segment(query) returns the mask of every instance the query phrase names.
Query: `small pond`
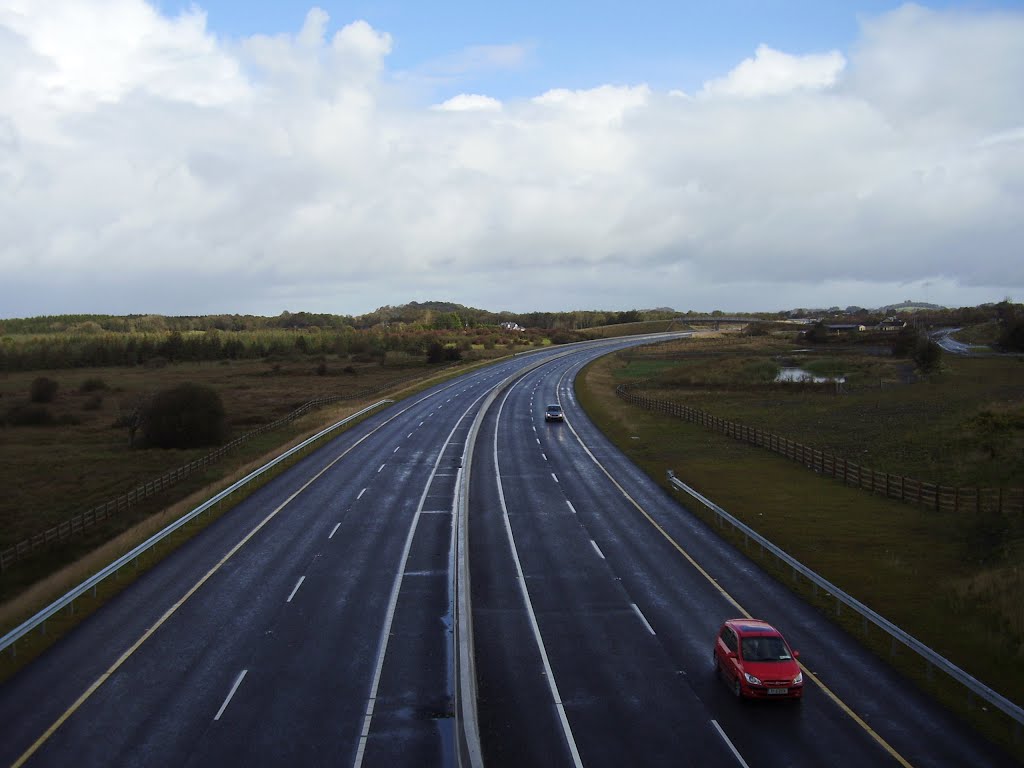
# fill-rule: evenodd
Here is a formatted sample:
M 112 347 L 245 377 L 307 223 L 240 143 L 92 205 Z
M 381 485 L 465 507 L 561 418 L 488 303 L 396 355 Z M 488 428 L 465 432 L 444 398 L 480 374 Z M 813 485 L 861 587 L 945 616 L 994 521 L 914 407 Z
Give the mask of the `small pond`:
M 831 377 L 819 376 L 799 367 L 782 367 L 774 382 L 795 382 L 818 383 L 836 382 L 845 383 L 845 377 Z

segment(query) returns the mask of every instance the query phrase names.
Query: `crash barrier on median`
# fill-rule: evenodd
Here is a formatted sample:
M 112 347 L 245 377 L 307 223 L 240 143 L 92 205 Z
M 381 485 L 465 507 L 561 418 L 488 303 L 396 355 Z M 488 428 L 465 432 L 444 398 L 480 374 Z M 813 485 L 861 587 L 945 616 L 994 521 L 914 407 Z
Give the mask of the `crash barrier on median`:
M 383 405 L 393 401 L 381 400 L 339 421 L 300 443 L 235 483 L 175 521 L 107 566 L 23 623 L 0 638 L 0 652 L 10 648 L 12 654 L 16 652 L 15 642 L 37 628 L 45 632 L 45 622 L 65 608 L 74 609 L 74 601 L 90 592 L 94 593 L 98 585 L 130 564 L 137 564 L 140 556 L 202 514 L 277 465 L 343 426 Z
M 421 372 L 379 386 L 344 395 L 323 396 L 307 402 L 295 410 L 271 423 L 266 424 L 233 440 L 209 454 L 168 472 L 163 475 L 109 501 L 92 508 L 26 539 L 13 546 L 0 551 L 0 574 L 16 563 L 26 559 L 42 548 L 83 534 L 97 524 L 108 519 L 165 490 L 222 459 L 225 455 L 254 438 L 289 424 L 314 409 L 343 400 L 365 398 L 396 386 L 423 377 Z
M 875 470 L 846 460 L 766 431 L 716 417 L 704 411 L 675 402 L 652 398 L 632 392 L 627 384 L 616 387 L 616 395 L 627 402 L 652 411 L 668 414 L 702 426 L 741 441 L 767 449 L 801 464 L 818 473 L 830 476 L 846 484 L 883 496 L 937 511 L 955 513 L 963 512 L 990 513 L 1007 516 L 1024 515 L 1024 488 L 951 487 Z
M 968 707 L 974 707 L 974 696 L 986 702 L 1014 721 L 1013 738 L 1015 743 L 1019 742 L 1024 724 L 1024 709 L 990 688 L 921 642 L 810 569 L 717 505 L 677 478 L 670 470 L 667 478 L 671 485 L 694 498 L 715 514 L 720 526 L 728 524 L 743 534 L 746 543 L 752 542 L 790 568 L 794 582 L 800 574 L 816 588 L 835 599 L 835 615 L 839 616 L 844 605 L 862 618 L 865 633 L 870 622 L 887 634 L 891 639 L 890 655 L 895 656 L 897 644 L 901 644 L 918 655 L 926 663 L 929 680 L 936 668 L 966 689 L 968 696 Z
M 453 584 L 455 615 L 453 642 L 455 709 L 457 732 L 456 756 L 458 765 L 464 768 L 483 768 L 483 760 L 477 713 L 477 690 L 471 600 L 469 550 L 469 493 L 471 470 L 476 441 L 485 416 L 499 394 L 512 383 L 538 367 L 569 353 L 559 353 L 530 364 L 503 380 L 488 393 L 471 425 L 462 459 L 462 466 L 457 484 L 457 498 L 455 519 L 452 524 L 456 526 Z

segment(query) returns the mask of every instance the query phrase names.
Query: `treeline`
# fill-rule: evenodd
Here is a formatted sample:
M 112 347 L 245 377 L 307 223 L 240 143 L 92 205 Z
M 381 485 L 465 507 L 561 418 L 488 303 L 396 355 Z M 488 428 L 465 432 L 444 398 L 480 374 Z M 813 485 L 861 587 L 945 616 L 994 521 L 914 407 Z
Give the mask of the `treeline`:
M 461 330 L 493 327 L 505 322 L 514 323 L 524 328 L 544 330 L 578 330 L 608 325 L 654 320 L 670 319 L 677 314 L 672 309 L 632 310 L 620 312 L 589 311 L 517 313 L 501 312 L 497 313 L 446 302 L 413 302 L 400 306 L 384 306 L 368 314 L 357 316 L 285 311 L 274 317 L 243 315 L 171 316 L 155 315 L 66 315 L 0 320 L 0 337 L 35 334 L 44 335 L 71 333 L 81 335 L 110 333 L 127 334 L 158 334 L 176 331 L 182 334 L 207 331 L 240 332 L 279 330 L 318 330 L 336 331 L 359 330 Z
M 5 337 L 0 342 L 0 371 L 24 371 L 113 366 L 162 365 L 166 363 L 256 359 L 285 359 L 301 356 L 337 356 L 359 362 L 383 362 L 389 353 L 399 352 L 437 363 L 438 348 L 464 352 L 478 346 L 488 350 L 500 345 L 534 345 L 549 337 L 539 331 L 514 332 L 490 328 L 451 331 L 416 329 L 359 331 L 350 327 L 341 330 L 305 329 L 249 331 L 172 331 L 161 333 L 81 333 L 71 332 Z M 574 338 L 550 336 L 557 344 Z M 442 360 L 454 359 L 453 354 L 445 353 Z

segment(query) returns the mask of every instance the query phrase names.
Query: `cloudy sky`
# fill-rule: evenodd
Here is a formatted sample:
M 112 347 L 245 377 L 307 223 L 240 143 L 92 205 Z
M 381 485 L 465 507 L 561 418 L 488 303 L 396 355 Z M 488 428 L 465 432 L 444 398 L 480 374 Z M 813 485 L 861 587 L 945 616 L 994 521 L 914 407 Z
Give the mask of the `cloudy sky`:
M 72 313 L 277 314 L 285 310 L 359 315 L 386 304 L 443 299 L 494 311 L 649 308 L 763 310 L 854 304 L 873 307 L 910 298 L 958 307 L 1024 296 L 1024 2 L 935 2 L 924 5 L 833 0 L 683 2 L 481 2 L 376 0 L 307 4 L 274 0 L 0 0 L 0 318 Z

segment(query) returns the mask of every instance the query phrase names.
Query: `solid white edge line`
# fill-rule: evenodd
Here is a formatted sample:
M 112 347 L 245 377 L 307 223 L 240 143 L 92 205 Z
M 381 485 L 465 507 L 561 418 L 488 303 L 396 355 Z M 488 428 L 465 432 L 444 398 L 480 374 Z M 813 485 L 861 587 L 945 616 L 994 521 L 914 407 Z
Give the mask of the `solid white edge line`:
M 214 721 L 218 721 L 227 707 L 247 673 L 247 669 L 243 669 L 236 678 L 228 694 L 214 718 Z
M 304 581 L 305 576 L 301 576 L 286 601 L 288 603 L 290 603 L 300 587 Z
M 328 537 L 330 540 L 334 536 L 340 526 L 340 522 L 337 522 Z
M 591 540 L 592 546 L 598 555 L 602 560 L 606 559 L 603 553 L 596 542 L 592 538 Z
M 721 738 L 730 750 L 742 768 L 750 768 L 739 752 L 716 720 L 712 719 L 711 722 Z
M 560 695 L 541 634 L 526 582 L 511 526 L 504 495 L 498 457 L 498 434 L 502 412 L 513 387 L 509 388 L 499 406 L 494 433 L 493 456 L 498 494 L 509 545 L 516 569 L 518 582 L 545 674 L 568 747 L 572 756 L 575 768 L 584 768 Z

